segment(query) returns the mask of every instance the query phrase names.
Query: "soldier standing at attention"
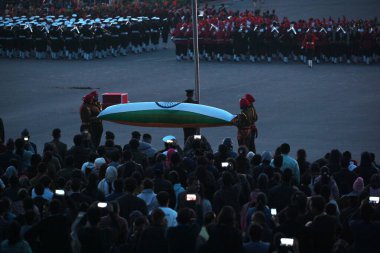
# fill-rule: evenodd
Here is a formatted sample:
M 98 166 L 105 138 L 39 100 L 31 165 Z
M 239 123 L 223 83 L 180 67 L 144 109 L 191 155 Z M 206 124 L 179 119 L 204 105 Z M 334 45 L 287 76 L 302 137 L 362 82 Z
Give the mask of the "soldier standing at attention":
M 98 114 L 102 111 L 101 105 L 98 100 L 98 92 L 94 91 L 83 97 L 83 103 L 80 108 L 80 115 L 82 122 L 82 126 L 88 130 L 91 135 L 92 142 L 96 148 L 99 146 L 103 130 L 103 126 L 101 120 L 97 118 Z
M 255 101 L 254 97 L 251 94 L 247 93 L 246 95 L 245 93 L 245 98 L 249 103 L 247 115 L 249 120 L 251 124 L 251 139 L 249 145 L 247 146 L 249 150 L 255 153 L 256 153 L 255 142 L 255 140 L 258 136 L 258 132 L 257 128 L 255 124 L 258 118 L 258 116 L 255 108 L 253 104 Z
M 184 136 L 184 142 L 185 144 L 188 138 L 188 137 L 199 134 L 199 128 L 183 128 Z M 191 103 L 198 104 L 199 102 L 193 99 L 194 91 L 193 89 L 187 89 L 186 92 L 186 96 L 187 98 L 182 102 L 185 103 Z
M 250 120 L 250 116 L 249 107 L 250 103 L 249 102 L 246 98 L 242 98 L 239 103 L 240 105 L 241 112 L 236 117 L 234 120 L 234 124 L 237 126 L 238 130 L 237 134 L 237 138 L 239 146 L 246 146 L 248 149 L 251 141 L 251 137 L 252 133 L 251 128 L 252 123 Z

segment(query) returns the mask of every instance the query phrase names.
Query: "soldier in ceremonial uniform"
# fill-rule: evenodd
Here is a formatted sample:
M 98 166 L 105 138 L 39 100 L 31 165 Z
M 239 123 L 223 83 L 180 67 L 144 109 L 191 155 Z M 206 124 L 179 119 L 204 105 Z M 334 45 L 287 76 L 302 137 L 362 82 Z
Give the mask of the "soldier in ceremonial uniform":
M 315 46 L 317 38 L 315 34 L 310 29 L 308 33 L 306 35 L 303 42 L 302 48 L 306 49 L 305 50 L 306 55 L 308 63 L 308 65 L 310 68 L 312 67 L 313 59 L 315 51 Z
M 61 45 L 62 35 L 62 31 L 60 27 L 59 27 L 57 23 L 53 23 L 49 33 L 50 44 L 51 50 L 51 59 L 59 59 L 59 55 L 62 49 L 62 43 Z
M 186 24 L 180 25 L 182 24 L 178 24 L 176 29 L 173 32 L 173 38 L 175 45 L 176 49 L 175 54 L 176 52 L 176 57 L 177 61 L 181 61 L 186 54 L 187 52 L 187 40 L 185 36 L 186 26 Z
M 257 57 L 257 50 L 258 52 L 257 45 L 257 28 L 259 27 L 252 22 L 249 28 L 247 35 L 248 39 L 249 53 L 249 60 L 253 63 L 256 61 Z
M 147 17 L 143 17 L 142 26 L 142 47 L 144 52 L 149 52 L 150 50 L 150 41 L 151 25 L 150 21 Z
M 5 53 L 8 58 L 13 58 L 14 50 L 15 34 L 13 30 L 13 24 L 11 23 L 9 23 L 5 25 L 4 34 L 4 49 Z
M 131 39 L 132 49 L 133 53 L 137 54 L 142 52 L 141 45 L 141 38 L 142 34 L 141 33 L 140 24 L 138 21 L 138 19 L 132 18 L 131 21 L 132 21 L 131 30 Z
M 19 56 L 22 60 L 23 59 L 27 58 L 26 54 L 27 54 L 28 47 L 27 42 L 27 37 L 32 35 L 28 34 L 28 32 L 30 32 L 27 25 L 24 25 L 18 29 L 17 36 L 17 42 L 19 46 Z
M 247 116 L 250 123 L 251 131 L 251 138 L 249 143 L 247 147 L 249 150 L 255 153 L 256 153 L 255 140 L 258 136 L 258 131 L 256 125 L 257 119 L 258 121 L 258 116 L 255 108 L 253 104 L 255 101 L 254 97 L 252 95 L 247 93 L 244 98 L 249 102 L 249 104 L 247 112 Z
M 110 30 L 111 36 L 111 55 L 115 57 L 119 54 L 118 53 L 120 45 L 120 41 L 119 37 L 120 31 L 118 27 L 120 26 L 114 21 L 111 26 L 109 32 Z
M 158 50 L 158 47 L 160 35 L 159 22 L 160 18 L 156 17 L 153 17 L 151 23 L 152 21 L 150 32 L 150 42 L 152 46 L 152 50 L 154 51 Z
M 95 57 L 99 59 L 104 58 L 107 56 L 106 47 L 106 42 L 105 33 L 107 32 L 102 26 L 99 19 L 99 21 L 95 21 L 94 37 L 95 47 Z
M 251 133 L 252 135 L 251 127 L 252 123 L 249 118 L 249 102 L 247 99 L 243 98 L 239 101 L 241 112 L 236 117 L 233 121 L 236 126 L 237 126 L 238 130 L 237 135 L 237 139 L 239 146 L 246 146 L 248 149 L 251 142 Z
M 70 24 L 71 25 L 67 25 L 63 32 L 62 37 L 63 35 L 64 44 L 66 52 L 65 54 L 66 56 L 69 60 L 76 59 L 77 57 L 79 46 L 79 31 L 77 27 Z
M 92 142 L 95 147 L 99 146 L 103 130 L 102 120 L 98 119 L 97 117 L 102 110 L 101 105 L 98 100 L 98 92 L 94 91 L 83 97 L 83 102 L 80 108 L 80 115 L 82 123 L 82 127 L 88 130 L 91 135 Z
M 218 61 L 222 62 L 224 57 L 225 45 L 224 40 L 225 42 L 225 31 L 224 24 L 225 23 L 221 22 L 218 27 L 214 33 L 216 46 L 216 57 Z
M 129 23 L 128 19 L 122 19 L 122 21 L 120 25 L 120 33 L 119 37 L 120 41 L 120 51 L 121 55 L 126 56 L 129 47 L 130 41 L 130 33 L 131 29 L 130 22 Z
M 200 131 L 199 128 L 183 128 L 184 136 L 184 142 L 185 144 L 188 138 L 188 137 L 199 134 Z M 197 101 L 193 99 L 194 91 L 193 89 L 187 89 L 186 92 L 186 96 L 187 98 L 182 102 L 185 103 L 191 103 L 198 104 L 198 101 Z
M 33 36 L 34 40 L 36 56 L 37 59 L 43 59 L 46 57 L 47 43 L 47 31 L 48 31 L 46 27 L 40 24 L 38 24 L 36 28 L 34 30 Z
M 93 54 L 95 45 L 94 40 L 94 34 L 91 28 L 91 24 L 90 23 L 86 23 L 83 28 L 81 32 L 82 36 L 82 42 L 83 56 L 85 60 L 92 60 L 93 58 Z
M 162 20 L 161 30 L 161 34 L 163 46 L 164 49 L 167 49 L 168 38 L 170 31 L 170 24 L 167 17 Z

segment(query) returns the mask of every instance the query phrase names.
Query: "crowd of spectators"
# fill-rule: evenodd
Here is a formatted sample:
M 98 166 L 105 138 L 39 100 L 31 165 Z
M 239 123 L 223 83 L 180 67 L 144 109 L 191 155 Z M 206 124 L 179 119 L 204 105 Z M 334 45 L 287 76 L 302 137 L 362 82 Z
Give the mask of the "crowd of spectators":
M 359 161 L 354 160 L 349 151 L 332 150 L 316 161 L 308 161 L 306 150 L 298 150 L 294 159 L 291 155 L 290 145 L 284 142 L 277 149 L 256 154 L 247 151 L 244 146 L 235 147 L 231 138 L 224 138 L 215 152 L 204 135 L 200 139 L 190 136 L 182 148 L 173 137 L 159 148 L 151 145 L 152 136 L 134 131 L 128 143 L 123 146 L 119 145 L 114 133 L 107 131 L 103 143 L 95 148 L 87 131 L 73 137 L 73 145 L 60 142 L 61 129 L 52 130 L 52 140 L 39 148 L 32 142 L 29 131 L 25 129 L 17 139 L 9 139 L 0 145 L 0 252 L 92 252 L 216 252 L 220 253 L 251 252 L 379 252 L 380 210 L 378 200 L 380 196 L 380 168 L 375 161 L 375 154 L 363 151 Z

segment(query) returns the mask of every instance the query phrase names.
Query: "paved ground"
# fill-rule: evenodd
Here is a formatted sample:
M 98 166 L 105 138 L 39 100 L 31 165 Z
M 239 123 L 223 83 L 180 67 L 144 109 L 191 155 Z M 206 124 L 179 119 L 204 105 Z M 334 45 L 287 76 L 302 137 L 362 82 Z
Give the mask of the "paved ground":
M 310 69 L 298 63 L 285 64 L 277 62 L 266 64 L 201 62 L 201 103 L 222 108 L 233 113 L 239 112 L 238 99 L 246 92 L 253 93 L 257 100 L 256 105 L 259 115 L 259 136 L 257 143 L 258 151 L 273 150 L 284 141 L 291 144 L 293 155 L 298 148 L 304 148 L 308 151 L 310 160 L 317 159 L 333 148 L 352 151 L 355 158 L 359 159 L 360 152 L 367 150 L 380 154 L 380 106 L 380 65 L 373 66 L 355 65 L 339 65 L 323 64 Z M 184 90 L 194 86 L 193 66 L 191 62 L 176 62 L 173 49 L 165 51 L 85 62 L 84 61 L 14 60 L 0 59 L 0 116 L 4 121 L 7 137 L 17 137 L 25 126 L 30 130 L 33 141 L 37 143 L 40 151 L 44 142 L 49 140 L 52 128 L 58 127 L 62 128 L 63 140 L 71 145 L 73 135 L 79 131 L 80 122 L 78 113 L 82 96 L 91 90 L 73 89 L 77 87 L 88 87 L 97 88 L 99 92 L 129 92 L 130 101 L 179 101 L 184 99 Z M 310 16 L 306 13 L 328 15 L 328 10 L 332 10 L 327 3 L 350 3 L 355 1 L 294 1 L 267 1 L 263 6 L 276 6 L 287 15 L 299 15 Z M 155 147 L 161 147 L 162 143 L 160 139 L 167 134 L 175 134 L 182 144 L 182 129 L 162 129 L 130 127 L 111 123 L 104 123 L 105 130 L 115 131 L 117 143 L 124 144 L 129 140 L 131 131 L 135 130 L 152 133 Z M 227 136 L 235 138 L 236 131 L 234 127 L 203 129 L 201 133 L 207 136 L 215 149 L 222 139 Z M 372 7 L 379 4 L 368 0 L 368 5 L 353 5 L 353 10 L 344 5 L 345 9 L 360 16 L 368 10 L 371 18 L 374 11 Z M 242 7 L 247 2 L 232 2 Z

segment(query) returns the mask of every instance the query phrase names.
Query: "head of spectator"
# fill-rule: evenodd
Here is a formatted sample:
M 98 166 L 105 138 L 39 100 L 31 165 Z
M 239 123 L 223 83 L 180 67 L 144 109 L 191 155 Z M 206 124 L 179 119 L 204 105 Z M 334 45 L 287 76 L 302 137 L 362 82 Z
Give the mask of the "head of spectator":
M 329 163 L 332 164 L 340 164 L 341 158 L 342 160 L 342 155 L 340 151 L 338 149 L 334 149 L 332 150 L 331 150 L 329 158 Z
M 256 205 L 255 203 L 256 210 L 262 211 L 266 208 L 267 202 L 267 198 L 265 194 L 265 193 L 260 192 L 257 196 L 256 199 Z
M 108 140 L 106 140 L 105 143 L 105 147 L 110 148 L 114 147 L 114 141 L 110 139 Z
M 143 180 L 143 189 L 153 189 L 154 185 L 154 183 L 151 179 L 147 178 Z
M 196 218 L 196 215 L 193 209 L 184 207 L 186 208 L 181 208 L 178 212 L 176 220 L 177 220 L 178 224 L 183 225 L 195 223 L 194 222 Z
M 316 196 L 312 196 L 310 200 L 310 210 L 311 212 L 314 217 L 319 215 L 323 213 L 324 211 L 325 204 L 325 200 L 322 196 L 318 195 L 314 195 Z
M 226 145 L 222 144 L 221 143 L 218 147 L 218 151 L 221 157 L 227 157 L 228 155 L 228 147 Z
M 362 177 L 358 177 L 358 179 L 357 177 L 353 184 L 353 193 L 358 194 L 356 195 L 360 195 L 360 194 L 364 189 L 364 182 Z
M 306 161 L 306 157 L 307 157 L 305 149 L 299 149 L 297 152 L 297 161 L 301 162 L 305 162 Z
M 246 157 L 249 161 L 250 163 L 253 157 L 254 157 L 255 153 L 251 151 L 249 151 L 246 156 Z
M 230 206 L 224 206 L 219 213 L 217 217 L 217 224 L 220 225 L 231 227 L 235 227 L 236 221 L 236 214 L 234 209 Z
M 255 224 L 251 224 L 249 228 L 249 235 L 252 242 L 259 242 L 261 239 L 263 231 L 263 229 L 261 225 L 257 224 L 253 223 Z
M 371 156 L 369 152 L 365 151 L 366 152 L 362 152 L 360 162 L 360 167 L 365 168 L 369 167 L 371 164 L 371 160 L 372 162 Z
M 204 216 L 204 221 L 203 219 L 204 226 L 207 226 L 215 223 L 216 219 L 216 214 L 214 212 L 211 211 L 207 212 Z
M 268 183 L 269 181 L 268 176 L 264 173 L 260 173 L 257 180 L 257 188 L 261 190 L 262 191 L 266 191 L 268 187 Z
M 82 135 L 78 134 L 74 136 L 73 139 L 74 145 L 78 147 L 81 146 L 82 142 Z
M 38 183 L 34 188 L 36 196 L 37 196 L 41 197 L 44 193 L 45 189 L 44 185 L 42 183 Z
M 46 175 L 44 175 L 40 178 L 40 182 L 45 186 L 43 187 L 48 188 L 50 185 L 52 181 L 50 177 Z
M 139 141 L 140 140 L 133 138 L 129 141 L 129 146 L 130 150 L 135 151 L 138 149 L 139 145 Z
M 168 179 L 172 184 L 173 185 L 178 184 L 180 182 L 179 179 L 179 175 L 177 171 L 173 170 L 171 171 L 170 171 L 168 175 Z
M 157 208 L 153 210 L 151 216 L 151 225 L 154 226 L 165 227 L 167 223 L 167 220 L 165 218 L 165 214 L 161 209 Z
M 38 165 L 42 160 L 42 158 L 40 154 L 33 154 L 31 158 L 31 166 L 32 168 L 36 168 Z
M 110 140 L 114 141 L 115 137 L 114 133 L 110 131 L 106 131 L 105 136 L 105 140 L 108 141 L 106 140 Z
M 54 130 L 53 128 L 52 135 L 52 136 L 54 140 L 59 140 L 61 136 L 61 129 L 57 128 L 55 128 Z
M 165 191 L 162 191 L 158 193 L 156 197 L 159 205 L 161 207 L 167 207 L 169 204 L 169 193 Z
M 137 186 L 136 178 L 135 180 L 133 177 L 128 177 L 130 178 L 126 178 L 124 182 L 124 187 L 126 192 L 130 194 L 134 194 L 133 193 L 135 190 Z
M 148 133 L 144 133 L 146 134 L 143 134 L 142 139 L 142 141 L 150 144 L 152 140 L 152 136 Z
M 4 176 L 8 179 L 9 179 L 14 176 L 16 176 L 17 178 L 18 174 L 17 170 L 15 166 L 9 166 L 5 171 Z
M 370 196 L 375 196 L 380 197 L 380 174 L 378 173 L 371 175 L 369 186 L 369 190 L 368 192 Z
M 243 157 L 246 158 L 248 150 L 246 146 L 239 146 L 238 150 L 237 151 L 239 157 Z
M 307 210 L 307 199 L 306 194 L 300 191 L 296 191 L 292 196 L 290 202 L 291 200 L 290 204 L 293 206 L 295 206 L 300 214 L 304 214 Z
M 222 178 L 222 187 L 227 188 L 232 187 L 234 180 L 233 182 L 233 177 L 231 173 L 229 171 L 225 171 L 224 173 L 223 171 Z
M 325 211 L 327 215 L 338 217 L 338 213 L 337 206 L 335 204 L 331 203 L 327 203 L 325 207 Z
M 96 205 L 92 205 L 87 211 L 87 219 L 90 225 L 94 227 L 96 227 L 100 220 L 102 213 L 102 211 Z
M 141 135 L 141 133 L 137 131 L 133 131 L 131 134 L 132 139 L 136 139 L 136 140 L 140 141 Z
M 201 184 L 199 178 L 195 176 L 189 176 L 187 179 L 187 192 L 192 193 L 199 193 L 201 189 Z
M 256 154 L 252 157 L 251 162 L 251 164 L 253 168 L 254 168 L 260 165 L 262 161 L 262 156 L 260 154 Z
M 102 145 L 100 146 L 96 149 L 97 156 L 100 157 L 105 157 L 107 153 L 107 151 L 105 147 L 105 146 Z
M 269 151 L 263 151 L 261 155 L 262 161 L 263 164 L 268 165 L 269 165 L 273 157 L 272 156 L 271 152 Z
M 224 138 L 222 142 L 222 144 L 226 146 L 227 148 L 227 150 L 232 150 L 233 148 L 233 142 L 231 138 L 227 137 L 228 138 Z
M 119 163 L 120 159 L 120 152 L 117 150 L 116 150 L 112 151 L 112 152 L 108 154 L 108 158 L 114 163 Z
M 62 204 L 60 200 L 58 199 L 54 199 L 50 202 L 49 207 L 49 212 L 51 215 L 55 215 L 58 214 L 62 212 Z
M 290 145 L 288 143 L 284 143 L 282 144 L 281 144 L 280 148 L 281 154 L 286 155 L 288 155 L 290 152 Z
M 117 169 L 113 166 L 108 166 L 106 170 L 105 178 L 107 183 L 109 184 L 113 184 L 113 183 L 117 178 Z

